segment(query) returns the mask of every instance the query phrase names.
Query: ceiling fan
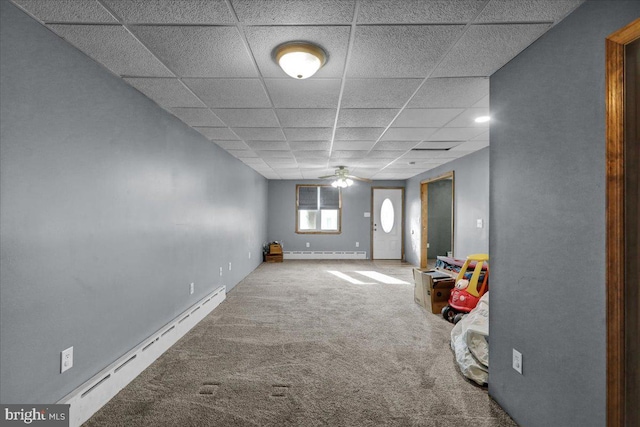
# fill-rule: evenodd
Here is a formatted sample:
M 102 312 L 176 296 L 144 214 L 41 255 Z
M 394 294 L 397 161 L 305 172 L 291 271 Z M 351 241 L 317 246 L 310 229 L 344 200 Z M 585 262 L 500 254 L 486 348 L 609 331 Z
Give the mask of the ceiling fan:
M 353 185 L 353 180 L 356 180 L 366 182 L 372 182 L 372 180 L 355 176 L 349 174 L 349 170 L 344 166 L 338 166 L 333 175 L 321 176 L 320 179 L 335 179 L 332 183 L 332 187 L 337 187 L 344 188 Z

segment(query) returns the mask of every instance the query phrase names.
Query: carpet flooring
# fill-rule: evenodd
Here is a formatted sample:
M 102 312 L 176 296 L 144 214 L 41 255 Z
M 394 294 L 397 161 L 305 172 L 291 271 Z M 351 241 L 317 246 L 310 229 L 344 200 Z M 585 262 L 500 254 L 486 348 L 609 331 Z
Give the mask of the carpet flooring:
M 413 302 L 412 266 L 396 262 L 346 261 L 322 260 L 263 264 L 234 288 L 223 303 L 86 422 L 86 426 L 461 426 L 516 426 L 514 422 L 488 395 L 486 390 L 468 381 L 460 374 L 449 346 L 451 325 L 439 316 L 429 313 Z M 328 271 L 340 272 L 361 283 L 353 283 Z

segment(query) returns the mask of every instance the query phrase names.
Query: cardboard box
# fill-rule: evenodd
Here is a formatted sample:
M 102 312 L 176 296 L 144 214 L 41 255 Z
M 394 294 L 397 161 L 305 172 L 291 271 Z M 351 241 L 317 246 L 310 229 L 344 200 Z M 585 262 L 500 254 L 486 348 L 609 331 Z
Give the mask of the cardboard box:
M 414 301 L 424 307 L 429 311 L 435 314 L 440 314 L 443 307 L 447 305 L 450 294 L 455 284 L 455 279 L 446 274 L 438 271 L 414 268 L 413 272 L 415 285 L 414 290 Z
M 283 262 L 283 254 L 281 253 L 279 254 L 265 254 L 265 262 L 269 263 L 282 262 Z
M 269 249 L 269 254 L 282 254 L 282 248 L 280 244 L 270 244 Z

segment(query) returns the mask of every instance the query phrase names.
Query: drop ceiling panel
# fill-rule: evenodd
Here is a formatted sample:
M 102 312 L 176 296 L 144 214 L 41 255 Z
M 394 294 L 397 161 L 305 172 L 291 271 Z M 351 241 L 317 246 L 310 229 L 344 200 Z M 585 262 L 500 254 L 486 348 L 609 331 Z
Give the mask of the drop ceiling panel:
M 345 108 L 340 110 L 337 127 L 386 127 L 400 110 L 398 109 L 349 109 Z
M 284 79 L 264 79 L 267 89 L 276 108 L 335 108 L 338 102 L 341 83 L 340 79 L 315 79 L 295 80 L 291 78 Z
M 225 127 L 225 124 L 208 109 L 206 108 L 171 108 L 170 111 L 184 122 L 191 126 L 214 127 Z
M 129 84 L 160 105 L 164 107 L 206 107 L 196 96 L 177 79 L 173 78 L 124 78 Z
M 92 58 L 102 64 L 116 74 L 121 75 L 159 77 L 170 77 L 174 75 L 134 37 L 123 26 L 115 25 L 56 25 L 48 25 L 53 31 Z
M 386 159 L 389 161 L 393 160 L 399 157 L 405 153 L 405 151 L 388 150 L 376 151 L 375 150 L 370 152 L 367 156 L 367 158 L 374 159 Z
M 346 79 L 341 108 L 401 108 L 407 101 L 423 80 L 421 79 Z
M 281 128 L 246 127 L 240 128 L 234 127 L 233 130 L 240 138 L 246 141 L 283 141 L 286 139 L 284 134 Z
M 195 129 L 207 138 L 211 140 L 237 140 L 238 138 L 232 131 L 227 128 L 215 127 L 193 127 Z
M 447 50 L 462 33 L 464 26 L 439 25 L 427 26 L 369 26 L 357 27 L 355 39 L 347 75 L 351 77 L 425 77 L 429 75 Z
M 384 128 L 375 128 L 364 127 L 360 128 L 340 128 L 336 129 L 335 140 L 345 140 L 364 141 L 368 140 L 373 141 L 377 140 L 384 130 Z
M 490 131 L 487 131 L 471 139 L 473 141 L 480 140 L 485 141 L 489 141 L 490 139 Z
M 373 151 L 391 150 L 392 151 L 405 151 L 409 150 L 417 145 L 417 141 L 380 141 L 373 147 Z
M 425 141 L 418 144 L 415 148 L 420 149 L 450 149 L 456 146 L 461 144 L 463 142 L 454 140 L 455 141 Z M 411 153 L 428 153 L 428 151 L 415 151 Z
M 214 143 L 224 149 L 233 150 L 250 150 L 250 149 L 246 144 L 244 141 L 236 140 L 227 141 L 221 140 L 215 140 Z M 249 157 L 257 157 L 254 152 L 254 155 Z
M 428 138 L 436 132 L 438 128 L 389 128 L 382 137 L 380 141 L 421 141 Z
M 257 167 L 260 166 L 266 166 L 266 164 L 262 158 L 242 158 L 243 163 L 253 166 Z
M 276 27 L 247 27 L 245 31 L 248 41 L 261 73 L 265 77 L 289 78 L 274 60 L 274 48 L 286 42 L 303 40 L 320 46 L 328 55 L 328 59 L 324 66 L 314 75 L 315 78 L 332 77 L 342 77 L 347 49 L 349 42 L 350 26 L 345 26 L 280 26 Z
M 14 2 L 40 20 L 44 22 L 94 23 L 117 23 L 116 19 L 100 4 L 94 0 L 81 1 L 73 0 L 15 0 Z
M 489 128 L 489 122 L 480 123 L 476 123 L 475 119 L 482 116 L 489 116 L 489 108 L 471 108 L 466 110 L 451 121 L 447 123 L 446 127 L 468 127 Z
M 317 109 L 311 108 L 309 109 L 277 109 L 276 112 L 280 120 L 280 123 L 285 127 L 332 127 L 334 123 L 336 114 L 336 109 Z
M 212 108 L 267 108 L 271 106 L 269 99 L 259 79 L 184 79 L 185 84 L 208 106 Z
M 294 141 L 326 141 L 331 140 L 333 128 L 286 128 L 282 130 L 286 136 L 287 140 Z
M 365 0 L 360 3 L 358 18 L 358 23 L 408 23 L 412 24 L 425 23 L 467 23 L 478 14 L 484 5 L 484 1 L 470 0 L 458 0 L 454 1 L 444 0 Z
M 257 71 L 244 45 L 239 32 L 235 27 L 195 26 L 131 26 L 132 30 L 151 51 L 179 77 L 257 77 Z
M 279 123 L 277 117 L 272 109 L 214 109 L 213 111 L 227 126 L 234 127 L 279 127 Z
M 265 154 L 265 157 L 272 157 L 278 154 L 284 153 L 287 157 L 292 157 L 293 155 L 289 149 L 289 147 L 287 143 L 283 141 L 246 141 L 247 145 L 253 150 L 262 152 L 265 151 L 277 151 L 281 153 L 269 153 Z
M 242 160 L 242 159 L 251 158 L 257 158 L 258 156 L 256 153 L 250 150 L 242 150 L 230 149 L 226 149 L 226 151 L 233 155 L 235 157 Z
M 515 2 L 512 0 L 492 0 L 484 9 L 475 22 L 482 23 L 505 22 L 525 22 L 558 21 L 562 19 L 569 13 L 582 4 L 584 0 L 519 0 Z
M 329 152 L 327 148 L 327 150 L 317 150 L 299 151 L 295 151 L 293 154 L 297 160 L 303 159 L 307 161 L 310 159 L 323 162 L 326 164 L 327 160 L 329 156 Z
M 338 151 L 334 150 L 331 154 L 331 159 L 342 159 L 361 158 L 366 157 L 364 156 L 368 153 L 365 151 Z
M 438 130 L 427 139 L 430 141 L 465 141 L 474 137 L 486 131 L 486 129 L 482 128 L 441 128 Z
M 473 108 L 490 108 L 490 97 L 491 96 L 487 95 L 486 96 L 482 98 L 476 103 L 471 107 Z
M 550 28 L 550 24 L 504 24 L 500 25 L 472 25 L 454 47 L 434 72 L 433 77 L 470 76 L 489 76 L 505 64 Z M 495 48 L 500 45 L 500 49 Z
M 354 10 L 354 0 L 271 0 L 267 1 L 245 0 L 232 0 L 233 7 L 240 21 L 252 24 L 280 24 L 287 25 L 296 24 L 343 23 L 347 24 L 352 21 Z
M 155 24 L 227 24 L 236 22 L 224 0 L 148 0 L 144 1 L 136 0 L 101 0 L 126 23 Z
M 469 152 L 476 151 L 489 146 L 489 141 L 477 140 L 479 141 L 468 141 L 461 144 L 451 149 L 451 151 L 467 151 Z
M 441 127 L 465 110 L 463 109 L 404 109 L 393 123 L 392 127 Z
M 290 171 L 278 171 L 278 175 L 279 175 L 281 179 L 303 179 L 303 177 L 300 171 L 298 170 L 292 170 Z
M 317 150 L 328 151 L 330 146 L 330 141 L 289 141 L 288 143 L 292 151 L 296 152 L 297 151 L 313 151 Z
M 333 144 L 333 150 L 362 150 L 367 151 L 371 149 L 374 145 L 376 141 L 370 140 L 372 141 L 339 141 L 335 140 Z
M 253 145 L 261 148 L 255 150 L 265 160 L 273 158 L 294 159 L 293 153 L 289 150 L 281 149 L 277 149 L 278 145 L 275 144 L 281 144 L 283 143 L 267 142 L 261 142 L 260 145 L 255 144 Z M 269 149 L 270 145 L 274 149 Z M 282 148 L 282 144 L 278 147 Z M 250 145 L 252 143 L 247 143 Z
M 489 94 L 489 79 L 480 77 L 481 78 L 446 78 L 428 79 L 408 104 L 406 108 L 466 108 L 470 107 L 484 97 Z

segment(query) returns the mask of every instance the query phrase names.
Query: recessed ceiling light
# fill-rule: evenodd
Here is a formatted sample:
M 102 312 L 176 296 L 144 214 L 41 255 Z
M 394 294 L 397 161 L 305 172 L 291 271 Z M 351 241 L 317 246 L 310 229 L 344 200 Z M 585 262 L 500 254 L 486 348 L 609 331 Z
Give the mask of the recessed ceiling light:
M 302 42 L 289 42 L 276 47 L 275 58 L 277 62 L 286 74 L 296 79 L 305 79 L 310 77 L 316 73 L 326 62 L 326 53 L 319 47 L 310 43 Z
M 475 117 L 475 122 L 478 123 L 484 123 L 490 121 L 490 116 L 480 116 L 476 118 Z

